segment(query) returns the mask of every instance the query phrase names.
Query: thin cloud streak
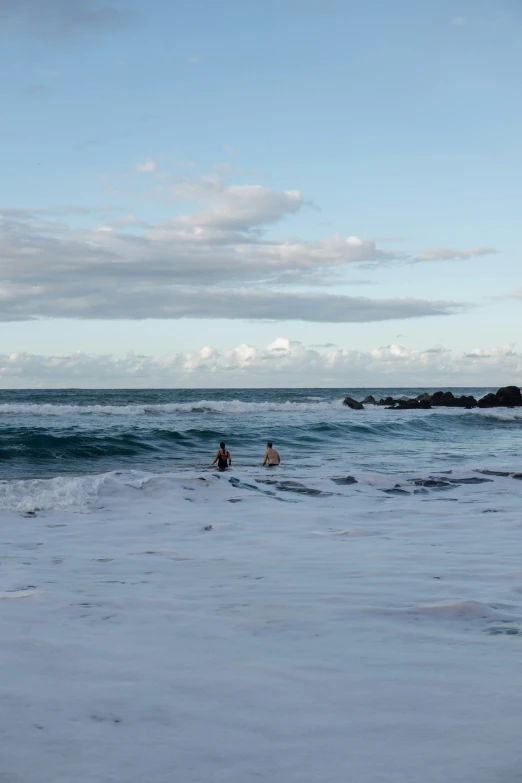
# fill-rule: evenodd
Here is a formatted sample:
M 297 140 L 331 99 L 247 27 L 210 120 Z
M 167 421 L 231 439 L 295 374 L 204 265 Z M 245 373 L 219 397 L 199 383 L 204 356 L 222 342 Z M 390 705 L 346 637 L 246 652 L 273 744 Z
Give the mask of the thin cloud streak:
M 358 323 L 405 319 L 429 316 L 449 315 L 461 309 L 459 303 L 408 298 L 386 299 L 374 299 L 322 293 L 282 293 L 269 290 L 223 289 L 127 283 L 116 288 L 109 278 L 102 287 L 99 282 L 91 283 L 87 279 L 74 282 L 64 282 L 51 285 L 41 282 L 37 285 L 16 287 L 4 285 L 0 287 L 0 321 L 31 320 L 38 317 L 93 319 L 129 319 L 133 320 L 190 318 L 320 322 L 327 323 Z
M 460 250 L 443 248 L 427 249 L 419 251 L 418 255 L 412 260 L 417 261 L 456 260 L 463 260 L 497 253 L 496 249 L 486 246 Z

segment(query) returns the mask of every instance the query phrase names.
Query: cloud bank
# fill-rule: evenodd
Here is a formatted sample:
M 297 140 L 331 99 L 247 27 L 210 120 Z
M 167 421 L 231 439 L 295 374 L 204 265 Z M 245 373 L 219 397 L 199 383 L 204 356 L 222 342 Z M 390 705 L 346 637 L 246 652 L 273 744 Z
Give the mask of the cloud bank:
M 0 387 L 5 388 L 34 388 L 93 387 L 94 378 L 96 388 L 199 387 L 359 387 L 413 386 L 428 387 L 451 386 L 496 386 L 522 382 L 522 353 L 515 352 L 513 344 L 488 350 L 476 349 L 466 352 L 454 353 L 440 346 L 424 350 L 410 350 L 399 345 L 391 345 L 364 352 L 347 348 L 313 347 L 281 337 L 262 349 L 243 344 L 228 352 L 205 346 L 199 352 L 174 353 L 160 357 L 129 354 L 122 358 L 109 355 L 90 355 L 79 353 L 57 356 L 25 354 L 0 355 Z
M 98 222 L 89 229 L 74 227 L 74 221 L 89 217 L 89 209 L 63 206 L 50 210 L 0 209 L 0 320 L 24 320 L 42 317 L 96 319 L 182 318 L 186 317 L 337 322 L 364 322 L 452 314 L 461 308 L 456 302 L 407 298 L 379 299 L 330 293 L 318 289 L 344 282 L 343 274 L 353 265 L 377 267 L 381 264 L 471 258 L 493 251 L 485 246 L 466 250 L 424 250 L 415 255 L 381 249 L 374 240 L 336 234 L 312 242 L 293 237 L 273 238 L 268 232 L 308 206 L 298 190 L 277 191 L 260 185 L 227 185 L 215 172 L 211 176 L 175 178 L 161 172 L 153 159 L 139 163 L 134 176 L 158 184 L 171 199 L 197 204 L 202 207 L 149 225 L 119 208 L 91 211 L 90 220 Z

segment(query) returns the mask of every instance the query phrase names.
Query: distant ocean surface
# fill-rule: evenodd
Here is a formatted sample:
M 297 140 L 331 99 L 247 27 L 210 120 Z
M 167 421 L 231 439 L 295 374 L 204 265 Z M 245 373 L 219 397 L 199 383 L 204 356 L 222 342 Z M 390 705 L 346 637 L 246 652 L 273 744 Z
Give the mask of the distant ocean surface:
M 423 466 L 444 468 L 448 463 L 475 467 L 490 459 L 508 468 L 521 453 L 522 411 L 514 409 L 465 410 L 442 408 L 425 411 L 396 411 L 370 405 L 358 413 L 341 405 L 346 394 L 360 400 L 369 394 L 379 397 L 416 396 L 424 389 L 311 389 L 114 390 L 0 391 L 0 479 L 11 479 L 88 473 L 126 468 L 157 471 L 197 469 L 208 466 L 221 440 L 225 440 L 237 468 L 259 464 L 267 440 L 272 440 L 283 456 L 284 463 L 317 469 L 325 460 L 343 467 L 357 464 L 373 471 L 394 472 Z M 469 389 L 452 390 L 480 397 L 491 389 Z
M 184 473 L 207 470 L 220 441 L 224 440 L 233 457 L 234 474 L 259 467 L 267 439 L 272 441 L 281 454 L 285 472 L 295 470 L 318 478 L 359 471 L 390 476 L 422 471 L 483 468 L 519 470 L 522 451 L 522 411 L 515 409 L 466 410 L 442 408 L 425 411 L 396 411 L 368 405 L 364 411 L 353 411 L 341 405 L 346 394 L 361 400 L 368 394 L 380 397 L 414 396 L 426 390 L 419 388 L 309 389 L 107 390 L 0 391 L 0 504 L 9 507 L 7 482 L 71 476 L 100 476 L 109 472 Z M 479 397 L 492 389 L 465 388 L 452 391 Z

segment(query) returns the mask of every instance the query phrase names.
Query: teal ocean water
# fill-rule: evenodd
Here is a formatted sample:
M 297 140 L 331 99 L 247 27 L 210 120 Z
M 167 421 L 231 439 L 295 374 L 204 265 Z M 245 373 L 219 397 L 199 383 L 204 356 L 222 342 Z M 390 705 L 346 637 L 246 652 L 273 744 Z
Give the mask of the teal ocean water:
M 0 391 L 0 479 L 4 481 L 102 473 L 121 470 L 157 472 L 206 470 L 220 441 L 224 439 L 232 454 L 234 472 L 259 464 L 267 440 L 273 440 L 287 468 L 336 473 L 354 470 L 393 474 L 422 470 L 476 469 L 481 468 L 520 470 L 522 450 L 522 409 L 465 410 L 440 408 L 428 411 L 396 411 L 368 405 L 365 411 L 353 411 L 342 406 L 342 400 L 347 394 L 361 400 L 366 396 L 413 396 L 426 390 L 421 388 L 395 389 L 312 389 L 112 390 Z M 469 388 L 452 391 L 480 396 L 491 390 Z

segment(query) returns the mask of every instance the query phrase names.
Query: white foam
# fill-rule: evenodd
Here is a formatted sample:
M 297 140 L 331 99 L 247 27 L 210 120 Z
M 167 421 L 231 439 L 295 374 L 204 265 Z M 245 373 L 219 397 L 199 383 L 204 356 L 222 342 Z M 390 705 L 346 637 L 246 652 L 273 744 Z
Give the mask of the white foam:
M 316 508 L 319 497 L 330 496 L 329 505 L 343 509 L 349 496 L 352 511 L 355 503 L 367 503 L 371 497 L 379 501 L 406 502 L 410 510 L 419 509 L 426 516 L 437 514 L 435 510 L 427 510 L 425 500 L 442 497 L 435 487 L 415 496 L 413 480 L 419 478 L 419 473 L 396 475 L 350 472 L 357 478 L 354 484 L 340 485 L 332 481 L 331 468 L 326 462 L 311 471 L 291 467 L 287 473 L 282 465 L 277 474 L 270 474 L 270 483 L 266 484 L 266 471 L 254 466 L 242 467 L 224 475 L 211 471 L 193 471 L 186 469 L 175 472 L 155 473 L 134 470 L 114 471 L 98 474 L 79 476 L 62 475 L 48 479 L 0 480 L 0 510 L 19 512 L 58 511 L 87 512 L 95 507 L 97 501 L 112 496 L 123 503 L 131 490 L 142 490 L 151 500 L 170 497 L 173 503 L 186 499 L 187 489 L 193 501 L 201 500 L 203 488 L 215 487 L 219 482 L 224 501 L 242 491 L 243 501 L 256 502 L 262 496 L 270 496 Z M 506 485 L 516 497 L 522 485 L 508 478 L 487 475 L 483 484 L 456 484 L 447 486 L 444 497 L 460 498 L 469 497 L 469 502 L 481 497 L 487 502 L 490 492 L 497 486 L 505 491 Z M 377 535 L 379 533 L 342 526 L 338 529 L 311 532 L 319 536 Z M 450 479 L 457 480 L 477 476 L 466 470 L 451 473 Z M 383 490 L 393 489 L 399 483 L 405 494 L 396 495 L 384 494 Z M 321 495 L 307 495 L 305 489 L 320 490 Z M 284 483 L 289 479 L 296 484 L 296 490 L 292 493 L 292 486 Z M 439 475 L 442 480 L 449 476 Z
M 0 600 L 12 600 L 25 599 L 37 597 L 43 594 L 43 592 L 39 590 L 34 590 L 31 589 L 27 590 L 16 590 L 4 592 L 0 591 Z
M 161 475 L 129 473 L 31 483 L 18 487 L 17 502 L 22 491 L 58 504 L 58 509 L 29 519 L 2 513 L 0 560 L 2 612 L 0 655 L 5 683 L 0 724 L 2 739 L 2 774 L 37 783 L 88 783 L 99 779 L 165 783 L 180 768 L 186 781 L 251 781 L 269 758 L 271 783 L 311 781 L 361 781 L 492 782 L 519 768 L 520 738 L 516 699 L 506 700 L 520 681 L 520 635 L 489 634 L 495 626 L 512 629 L 522 614 L 522 593 L 516 593 L 520 568 L 518 552 L 522 482 L 510 480 L 454 488 L 452 503 L 423 502 L 441 494 L 386 496 L 373 484 L 335 487 L 335 495 L 293 496 L 293 505 L 277 502 L 278 487 L 267 484 L 276 497 L 256 492 L 253 483 L 270 475 L 259 467 L 234 472 L 242 481 L 232 486 L 227 476 L 190 472 Z M 282 468 L 276 477 L 332 489 L 325 476 Z M 509 483 L 513 493 L 502 492 L 502 511 L 494 515 L 480 513 L 479 490 L 488 502 Z M 83 494 L 91 513 L 70 518 L 62 513 Z M 459 520 L 459 529 L 440 529 L 440 523 Z M 27 732 L 31 733 L 31 753 L 27 753 Z
M 522 409 L 509 408 L 507 409 L 498 408 L 496 409 L 475 409 L 471 411 L 486 418 L 503 421 L 513 421 L 522 419 Z M 470 413 L 470 410 L 465 412 Z
M 56 510 L 76 512 L 85 512 L 97 498 L 100 490 L 107 482 L 117 480 L 117 473 L 105 473 L 97 475 L 77 476 L 60 476 L 50 479 L 30 479 L 14 481 L 0 481 L 0 509 L 17 512 Z
M 15 403 L 5 403 L 0 405 L 0 415 L 26 415 L 49 416 L 90 415 L 96 414 L 103 415 L 118 415 L 122 416 L 139 415 L 146 412 L 146 406 L 138 405 L 113 406 L 107 405 L 72 405 L 50 404 Z
M 342 399 L 328 402 L 319 400 L 306 402 L 295 402 L 291 401 L 281 402 L 247 402 L 239 400 L 228 400 L 218 401 L 204 400 L 182 403 L 149 404 L 135 405 L 63 405 L 55 404 L 7 403 L 0 405 L 0 415 L 34 415 L 57 416 L 85 415 L 128 416 L 137 416 L 149 414 L 202 413 L 214 413 L 221 414 L 282 412 L 287 413 L 342 409 Z

